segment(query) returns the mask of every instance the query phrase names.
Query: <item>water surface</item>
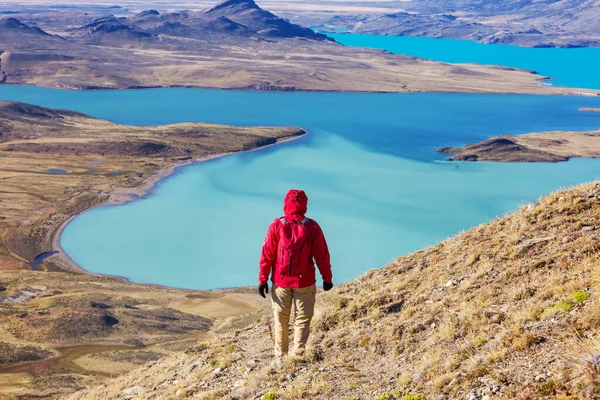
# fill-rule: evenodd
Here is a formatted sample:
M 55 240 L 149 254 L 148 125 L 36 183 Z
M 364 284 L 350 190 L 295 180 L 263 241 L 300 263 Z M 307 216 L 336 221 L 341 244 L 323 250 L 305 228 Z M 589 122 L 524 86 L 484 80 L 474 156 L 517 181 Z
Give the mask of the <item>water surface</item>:
M 597 70 L 600 63 L 600 48 L 530 48 L 511 45 L 492 44 L 484 44 L 469 40 L 441 39 L 422 37 L 370 35 L 362 34 L 327 33 L 328 36 L 345 45 L 363 47 L 384 49 L 394 53 L 415 56 L 443 62 L 456 63 L 472 63 L 509 66 L 535 71 L 542 75 L 551 77 L 550 83 L 559 85 L 583 88 L 600 89 L 600 75 Z
M 61 245 L 76 262 L 90 271 L 125 276 L 135 281 L 203 289 L 256 284 L 258 255 L 268 224 L 282 213 L 282 199 L 288 188 L 305 188 L 309 197 L 309 215 L 321 223 L 331 247 L 335 282 L 347 281 L 372 268 L 383 266 L 395 257 L 435 243 L 462 230 L 490 220 L 556 189 L 599 178 L 600 160 L 580 159 L 554 164 L 448 163 L 434 148 L 461 145 L 500 134 L 561 129 L 583 130 L 600 128 L 600 114 L 578 112 L 579 107 L 600 107 L 599 98 L 548 96 L 438 94 L 278 93 L 244 92 L 191 89 L 165 89 L 118 92 L 70 92 L 28 87 L 0 87 L 0 98 L 71 109 L 125 124 L 145 125 L 192 121 L 202 121 L 240 125 L 298 125 L 310 131 L 306 137 L 261 151 L 239 154 L 179 169 L 175 175 L 160 182 L 149 196 L 125 205 L 100 207 L 82 214 L 67 226 L 61 238 Z

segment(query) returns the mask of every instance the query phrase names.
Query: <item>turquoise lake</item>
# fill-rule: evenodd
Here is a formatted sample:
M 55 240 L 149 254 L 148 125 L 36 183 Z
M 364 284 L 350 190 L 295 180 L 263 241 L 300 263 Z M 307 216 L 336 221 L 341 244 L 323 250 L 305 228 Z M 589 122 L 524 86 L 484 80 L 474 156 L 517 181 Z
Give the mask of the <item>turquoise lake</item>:
M 600 89 L 600 76 L 598 72 L 600 63 L 600 48 L 528 48 L 511 45 L 485 44 L 467 40 L 440 39 L 421 37 L 399 36 L 389 36 L 358 34 L 328 33 L 328 35 L 344 45 L 362 47 L 385 49 L 393 53 L 404 54 L 439 61 L 454 63 L 473 63 L 510 66 L 535 71 L 544 76 L 553 78 L 547 82 L 557 85 L 585 88 Z
M 187 121 L 202 121 L 240 125 L 298 125 L 310 131 L 304 138 L 259 151 L 234 155 L 178 169 L 176 174 L 160 182 L 148 197 L 120 206 L 105 206 L 85 212 L 68 225 L 60 240 L 62 248 L 79 264 L 89 271 L 125 276 L 133 280 L 188 288 L 205 289 L 255 284 L 261 244 L 269 222 L 282 214 L 282 199 L 288 188 L 303 188 L 309 195 L 309 215 L 321 223 L 331 247 L 335 283 L 345 282 L 372 268 L 383 266 L 397 256 L 428 246 L 470 227 L 491 220 L 556 189 L 600 178 L 600 160 L 575 159 L 563 164 L 446 163 L 434 148 L 475 142 L 494 135 L 561 129 L 583 130 L 600 128 L 600 114 L 579 112 L 579 107 L 600 107 L 600 98 L 549 96 L 437 94 L 281 93 L 247 92 L 192 89 L 161 89 L 126 91 L 76 92 L 30 87 L 0 87 L 0 98 L 75 110 L 120 123 L 138 125 L 160 124 Z

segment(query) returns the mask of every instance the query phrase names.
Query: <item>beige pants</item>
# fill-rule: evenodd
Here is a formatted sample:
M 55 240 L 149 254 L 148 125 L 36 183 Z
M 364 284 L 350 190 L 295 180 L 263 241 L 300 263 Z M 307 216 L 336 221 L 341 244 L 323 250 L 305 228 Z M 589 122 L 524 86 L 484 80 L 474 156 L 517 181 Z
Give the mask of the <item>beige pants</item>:
M 304 288 L 295 288 L 291 289 L 278 287 L 274 285 L 271 291 L 272 304 L 274 315 L 275 347 L 275 356 L 283 356 L 288 353 L 289 343 L 289 323 L 293 305 L 295 310 L 294 327 L 294 344 L 293 355 L 302 356 L 305 350 L 307 341 L 309 336 L 311 320 L 313 316 L 317 289 L 315 285 Z

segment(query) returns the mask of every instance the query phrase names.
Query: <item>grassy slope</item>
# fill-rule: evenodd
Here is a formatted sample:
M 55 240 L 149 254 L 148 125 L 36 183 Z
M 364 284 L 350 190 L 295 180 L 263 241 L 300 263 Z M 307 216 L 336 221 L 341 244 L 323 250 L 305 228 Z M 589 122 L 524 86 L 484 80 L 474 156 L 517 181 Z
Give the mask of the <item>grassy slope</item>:
M 598 299 L 600 248 L 600 183 L 594 183 L 555 193 L 513 214 L 473 229 L 432 247 L 398 259 L 384 268 L 371 271 L 362 277 L 319 296 L 310 354 L 303 359 L 290 360 L 279 374 L 268 367 L 271 346 L 266 325 L 259 323 L 224 334 L 219 338 L 110 382 L 105 386 L 74 394 L 73 399 L 101 399 L 134 396 L 146 399 L 173 398 L 261 398 L 296 399 L 300 398 L 365 399 L 476 398 L 568 398 L 573 399 L 596 398 L 600 395 L 599 362 L 600 305 Z

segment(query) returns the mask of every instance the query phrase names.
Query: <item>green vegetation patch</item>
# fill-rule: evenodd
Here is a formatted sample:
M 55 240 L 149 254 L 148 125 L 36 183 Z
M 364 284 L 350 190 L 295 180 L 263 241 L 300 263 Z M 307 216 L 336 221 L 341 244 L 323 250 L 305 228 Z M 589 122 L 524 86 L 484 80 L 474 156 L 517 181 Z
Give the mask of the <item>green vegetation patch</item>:
M 278 398 L 278 395 L 274 392 L 266 392 L 261 398 L 261 400 L 274 400 Z
M 565 312 L 565 313 L 570 311 L 590 298 L 590 293 L 585 291 L 572 292 L 564 301 L 561 301 L 551 306 L 544 310 L 541 316 L 541 319 L 545 319 L 551 317 L 560 312 Z

